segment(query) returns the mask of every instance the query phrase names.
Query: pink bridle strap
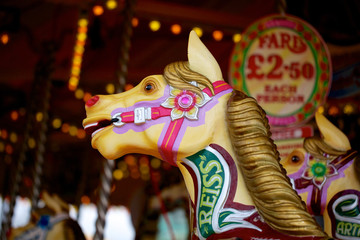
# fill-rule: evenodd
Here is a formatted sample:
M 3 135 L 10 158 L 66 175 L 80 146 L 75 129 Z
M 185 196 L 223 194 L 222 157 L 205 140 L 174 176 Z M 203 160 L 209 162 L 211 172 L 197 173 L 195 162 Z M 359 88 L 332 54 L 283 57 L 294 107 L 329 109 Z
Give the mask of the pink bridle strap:
M 152 114 L 148 113 L 148 116 L 151 116 L 151 120 L 153 120 L 157 119 L 161 117 L 170 116 L 171 114 L 172 109 L 160 106 L 158 107 L 147 108 L 151 113 Z M 215 95 L 221 92 L 232 88 L 230 85 L 223 81 L 217 81 L 213 83 L 214 91 Z M 124 123 L 132 123 L 136 122 L 135 120 L 135 116 L 136 112 L 134 111 L 128 111 L 130 112 L 125 112 L 121 113 L 121 121 Z M 202 90 L 205 93 L 209 96 L 213 96 L 209 88 L 206 88 Z
M 220 80 L 221 81 L 217 81 L 213 83 L 214 91 L 215 95 L 217 95 L 219 93 L 229 89 L 232 89 L 232 87 L 224 81 Z M 212 95 L 212 94 L 209 88 L 205 88 L 204 90 L 203 88 L 203 92 L 210 96 Z
M 166 116 L 170 116 L 171 112 L 172 109 L 162 107 L 162 106 L 158 107 L 152 107 L 151 110 L 151 119 L 154 120 L 158 119 L 158 118 Z M 135 113 L 134 111 L 130 111 L 128 112 L 124 112 L 120 115 L 123 123 L 134 123 L 135 117 L 134 118 Z

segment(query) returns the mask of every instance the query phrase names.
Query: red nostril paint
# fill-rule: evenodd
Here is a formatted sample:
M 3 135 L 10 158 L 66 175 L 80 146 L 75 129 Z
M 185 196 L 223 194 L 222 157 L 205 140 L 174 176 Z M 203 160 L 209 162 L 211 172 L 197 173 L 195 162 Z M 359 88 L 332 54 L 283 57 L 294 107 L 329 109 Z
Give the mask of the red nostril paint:
M 96 104 L 97 101 L 98 103 L 99 97 L 100 96 L 95 95 L 97 96 L 94 96 L 91 98 L 86 102 L 86 106 L 89 107 L 94 106 L 92 105 Z

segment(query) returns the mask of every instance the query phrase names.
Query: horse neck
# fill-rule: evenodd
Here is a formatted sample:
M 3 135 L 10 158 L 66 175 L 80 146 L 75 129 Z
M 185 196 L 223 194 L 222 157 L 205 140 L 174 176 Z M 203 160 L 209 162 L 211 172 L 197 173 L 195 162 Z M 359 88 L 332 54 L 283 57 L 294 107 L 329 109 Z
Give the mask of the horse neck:
M 192 204 L 194 208 L 201 203 L 202 199 L 211 198 L 217 201 L 220 197 L 222 202 L 234 202 L 237 210 L 241 210 L 241 206 L 245 205 L 250 206 L 255 206 L 249 194 L 245 184 L 240 170 L 234 157 L 234 152 L 230 142 L 227 138 L 219 138 L 215 137 L 213 143 L 193 155 L 183 159 L 177 163 L 184 178 L 186 187 L 188 191 Z

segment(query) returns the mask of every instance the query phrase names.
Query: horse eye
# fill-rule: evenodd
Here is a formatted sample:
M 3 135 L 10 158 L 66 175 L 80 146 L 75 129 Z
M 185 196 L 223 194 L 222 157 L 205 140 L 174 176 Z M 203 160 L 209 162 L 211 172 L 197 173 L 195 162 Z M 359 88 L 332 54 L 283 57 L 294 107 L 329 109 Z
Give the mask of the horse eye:
M 155 88 L 154 84 L 152 83 L 147 83 L 145 86 L 145 90 L 146 92 L 150 92 L 154 90 Z
M 294 155 L 293 157 L 292 155 L 291 161 L 295 163 L 299 162 L 300 160 L 300 158 L 298 156 Z

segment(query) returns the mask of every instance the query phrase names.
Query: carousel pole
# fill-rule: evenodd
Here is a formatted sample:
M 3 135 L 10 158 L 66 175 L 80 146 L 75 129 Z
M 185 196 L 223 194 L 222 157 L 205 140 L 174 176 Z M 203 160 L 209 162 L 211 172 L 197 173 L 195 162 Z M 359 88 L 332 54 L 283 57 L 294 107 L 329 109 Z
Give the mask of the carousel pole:
M 278 11 L 281 15 L 285 15 L 287 7 L 287 5 L 286 0 L 277 0 L 277 9 Z
M 96 240 L 102 240 L 104 237 L 105 219 L 107 210 L 109 203 L 109 198 L 111 189 L 112 177 L 112 173 L 115 165 L 115 161 L 111 160 L 104 159 L 103 164 L 103 172 L 100 179 L 101 183 L 99 191 L 99 199 L 97 205 L 97 210 L 98 216 L 96 222 L 96 231 L 93 239 Z
M 25 125 L 24 136 L 20 151 L 16 169 L 12 181 L 12 190 L 10 194 L 9 210 L 5 214 L 5 221 L 3 221 L 1 231 L 1 240 L 6 240 L 8 231 L 10 230 L 12 218 L 14 211 L 16 199 L 19 193 L 21 180 L 24 173 L 24 163 L 26 159 L 26 154 L 28 150 L 28 141 L 33 130 L 35 115 L 38 109 L 38 102 L 40 98 L 37 99 L 36 96 L 39 96 L 44 89 L 44 83 L 45 85 L 45 95 L 43 100 L 48 102 L 44 103 L 44 109 L 47 107 L 50 95 L 49 91 L 51 83 L 50 82 L 50 75 L 54 61 L 53 54 L 49 58 L 45 49 L 44 53 L 37 64 L 35 72 L 35 76 L 32 87 L 30 98 L 27 109 L 27 120 Z M 44 143 L 46 140 L 45 132 L 48 127 L 41 127 L 40 134 L 38 149 L 37 158 L 45 152 Z M 40 173 L 43 160 L 43 156 L 38 160 L 37 169 L 38 173 Z M 47 120 L 47 112 L 43 115 L 43 121 Z M 38 187 L 40 184 L 40 178 L 35 180 Z
M 130 39 L 132 34 L 132 26 L 131 22 L 134 14 L 135 0 L 127 0 L 125 5 L 123 15 L 124 13 L 123 28 L 122 35 L 120 43 L 120 54 L 119 65 L 118 82 L 119 83 L 115 84 L 117 92 L 122 92 L 126 83 L 128 67 L 129 53 L 131 43 Z M 99 200 L 97 206 L 98 217 L 96 221 L 96 230 L 93 240 L 103 240 L 104 236 L 105 220 L 106 214 L 109 204 L 109 200 L 112 180 L 113 176 L 112 175 L 115 164 L 115 161 L 113 160 L 104 159 L 103 168 L 103 172 L 100 180 L 101 182 L 99 193 Z
M 44 49 L 44 59 L 45 57 L 44 69 L 39 71 L 44 75 L 39 77 L 43 78 L 44 89 L 41 113 L 43 117 L 42 117 L 39 130 L 39 134 L 37 142 L 37 147 L 35 157 L 35 162 L 33 178 L 33 187 L 32 191 L 31 210 L 33 211 L 37 208 L 37 204 L 39 199 L 40 193 L 41 179 L 43 171 L 44 158 L 45 152 L 45 146 L 47 139 L 48 124 L 49 116 L 48 112 L 50 103 L 51 93 L 51 87 L 50 74 L 52 70 L 55 61 L 55 57 L 54 55 L 55 51 L 55 47 L 53 42 L 46 42 L 43 47 Z
M 131 45 L 131 38 L 133 31 L 132 25 L 132 21 L 134 13 L 134 9 L 136 4 L 136 0 L 127 0 L 126 3 L 124 10 L 124 17 L 123 26 L 120 44 L 120 52 L 119 65 L 118 80 L 118 84 L 115 84 L 116 88 L 116 90 L 118 93 L 122 92 L 127 81 L 129 55 L 129 53 Z
M 32 110 L 34 104 L 32 100 L 31 106 L 27 108 L 29 113 L 25 127 L 24 138 L 21 147 L 16 167 L 15 173 L 12 179 L 12 186 L 10 195 L 9 208 L 7 212 L 4 212 L 4 220 L 2 221 L 1 234 L 1 240 L 7 240 L 7 234 L 11 227 L 11 222 L 14 211 L 15 204 L 16 198 L 19 192 L 20 184 L 24 170 L 24 164 L 26 157 L 26 153 L 28 149 L 28 145 L 27 144 L 30 137 L 30 133 L 32 129 L 33 112 Z

